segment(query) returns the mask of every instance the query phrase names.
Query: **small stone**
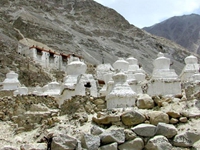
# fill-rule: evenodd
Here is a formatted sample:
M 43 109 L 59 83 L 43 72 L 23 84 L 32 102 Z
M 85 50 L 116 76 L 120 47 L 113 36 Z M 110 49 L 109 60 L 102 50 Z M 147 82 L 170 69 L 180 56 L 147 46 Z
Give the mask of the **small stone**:
M 149 140 L 145 146 L 145 150 L 172 150 L 172 146 L 169 142 L 167 138 L 161 135 L 158 135 L 150 139 Z
M 181 123 L 186 123 L 188 121 L 187 117 L 180 117 L 179 120 Z
M 147 124 L 140 124 L 136 126 L 132 128 L 131 128 L 137 135 L 147 137 L 151 137 L 155 135 L 156 131 L 156 126 L 155 125 Z
M 100 145 L 100 137 L 95 135 L 85 134 L 84 134 L 82 138 L 81 144 L 82 142 L 82 147 L 87 149 L 90 150 L 97 150 Z
M 125 129 L 124 131 L 125 135 L 125 141 L 129 141 L 135 139 L 137 136 L 133 131 L 129 129 Z
M 150 112 L 148 115 L 150 118 L 150 123 L 154 125 L 156 125 L 160 122 L 169 123 L 169 117 L 166 113 L 158 111 L 152 111 L 154 112 Z
M 175 126 L 170 124 L 162 123 L 158 123 L 156 131 L 156 135 L 162 135 L 166 137 L 166 138 L 170 138 L 174 137 L 177 133 L 177 130 Z
M 200 140 L 200 132 L 191 131 L 187 131 L 184 133 L 182 133 L 175 136 L 173 140 L 173 145 L 181 147 L 189 147 L 193 146 L 193 144 L 199 140 Z
M 122 144 L 118 147 L 119 149 L 120 150 L 142 150 L 144 147 L 144 143 L 142 139 L 140 138 L 136 138 L 133 140 L 129 141 Z
M 171 111 L 170 111 L 166 113 L 168 114 L 168 115 L 173 118 L 177 118 L 181 117 L 180 113 L 179 112 Z
M 124 130 L 122 129 L 114 129 L 110 130 L 107 130 L 100 135 L 101 141 L 101 143 L 106 144 L 108 144 L 116 142 L 119 144 L 124 143 L 125 139 L 125 137 Z
M 119 150 L 117 149 L 118 145 L 117 142 L 114 142 L 114 143 L 106 145 L 100 147 L 99 150 Z
M 178 123 L 180 121 L 178 119 L 172 118 L 171 118 L 169 122 L 169 123 L 174 124 Z
M 136 125 L 142 123 L 146 120 L 145 116 L 140 113 L 141 112 L 135 111 L 129 111 L 127 112 L 126 112 L 121 115 L 121 119 L 124 125 L 131 126 Z

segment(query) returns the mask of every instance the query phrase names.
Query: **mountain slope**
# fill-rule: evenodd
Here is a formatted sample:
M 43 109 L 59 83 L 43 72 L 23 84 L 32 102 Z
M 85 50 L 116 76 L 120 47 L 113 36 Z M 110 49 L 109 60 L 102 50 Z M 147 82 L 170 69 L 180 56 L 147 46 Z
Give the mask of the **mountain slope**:
M 177 43 L 181 45 L 191 51 L 195 53 L 200 54 L 200 15 L 194 14 L 190 14 L 192 15 L 188 15 L 173 17 L 168 19 L 162 22 L 157 24 L 150 27 L 146 27 L 143 29 L 150 33 L 159 36 L 164 37 Z
M 5 0 L 0 2 L 0 17 L 1 15 L 0 33 L 11 39 L 14 43 L 15 47 L 9 44 L 5 48 L 9 55 L 17 50 L 17 45 L 21 42 L 26 45 L 31 46 L 34 44 L 29 41 L 36 41 L 44 44 L 45 45 L 58 52 L 69 53 L 73 52 L 84 57 L 87 62 L 94 64 L 99 64 L 103 62 L 112 64 L 118 57 L 122 57 L 126 58 L 130 56 L 137 58 L 139 62 L 149 74 L 152 70 L 153 66 L 152 61 L 156 58 L 159 51 L 163 52 L 168 57 L 173 61 L 173 67 L 179 74 L 184 65 L 184 58 L 189 55 L 188 51 L 182 47 L 166 39 L 154 36 L 132 25 L 114 10 L 101 5 L 92 0 L 62 0 L 58 1 L 54 0 L 49 1 L 45 0 L 40 0 L 36 1 L 32 0 L 19 0 L 11 1 Z M 0 53 L 4 56 L 4 52 L 0 47 Z M 12 61 L 4 65 L 12 66 Z M 20 72 L 20 67 L 15 71 Z M 2 47 L 6 44 L 2 43 L 0 46 Z M 8 50 L 11 48 L 12 46 L 12 50 Z

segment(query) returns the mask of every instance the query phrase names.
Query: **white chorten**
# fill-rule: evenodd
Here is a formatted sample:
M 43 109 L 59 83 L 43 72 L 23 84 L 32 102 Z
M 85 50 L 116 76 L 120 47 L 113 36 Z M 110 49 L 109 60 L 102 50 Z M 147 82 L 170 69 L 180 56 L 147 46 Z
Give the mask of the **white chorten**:
M 192 55 L 191 55 L 185 58 L 185 64 L 186 64 L 182 71 L 182 73 L 180 75 L 181 81 L 187 81 L 191 80 L 190 78 L 195 74 L 199 73 L 200 65 L 199 63 L 198 65 L 198 61 L 197 57 L 196 57 Z
M 113 62 L 113 67 L 117 72 L 122 71 L 128 71 L 129 63 L 122 58 L 119 58 L 114 64 Z
M 85 95 L 86 93 L 85 91 L 87 87 L 85 87 L 85 84 L 89 83 L 91 86 L 89 89 L 91 95 L 95 97 L 97 97 L 97 91 L 96 82 L 91 74 L 85 74 L 87 67 L 85 63 L 76 58 L 74 58 L 74 61 L 73 61 L 67 65 L 67 73 L 68 75 L 64 78 L 64 82 L 62 87 L 61 90 L 61 94 L 62 94 L 58 103 L 60 105 L 66 100 L 71 99 L 72 96 L 79 95 Z
M 106 96 L 107 106 L 108 109 L 115 108 L 122 108 L 131 107 L 135 105 L 136 94 L 131 88 L 127 82 L 127 74 L 126 76 L 125 74 L 121 72 L 116 74 L 112 77 L 114 81 L 114 83 L 110 93 Z
M 2 82 L 3 88 L 3 90 L 16 90 L 20 87 L 20 83 L 18 79 L 18 74 L 13 71 L 10 71 L 10 72 L 6 74 L 6 79 Z
M 170 69 L 170 59 L 165 57 L 163 53 L 159 53 L 158 56 L 158 58 L 154 60 L 154 67 L 152 77 L 148 84 L 147 94 L 152 95 L 150 96 L 157 95 L 174 95 L 181 94 L 181 84 L 180 80 L 177 75 L 173 69 Z
M 108 91 L 107 86 L 108 88 L 108 82 L 112 80 L 112 77 L 114 73 L 108 73 L 104 74 L 104 81 L 105 83 L 101 90 L 99 92 L 101 97 L 102 96 L 106 96 Z
M 104 75 L 108 73 L 113 73 L 114 72 L 114 68 L 110 65 L 112 64 L 99 64 L 96 68 L 96 76 L 98 80 L 100 80 L 104 81 Z
M 158 55 L 158 58 L 154 60 L 153 64 L 154 66 L 153 72 L 152 74 L 152 78 L 155 79 L 177 79 L 178 77 L 179 76 L 175 73 L 174 69 L 170 69 L 170 59 L 165 57 L 163 53 L 160 52 Z
M 43 95 L 56 96 L 60 95 L 61 87 L 59 83 L 55 81 L 53 82 L 48 83 L 45 87 L 44 85 L 43 91 L 44 89 L 44 93 L 41 94 Z

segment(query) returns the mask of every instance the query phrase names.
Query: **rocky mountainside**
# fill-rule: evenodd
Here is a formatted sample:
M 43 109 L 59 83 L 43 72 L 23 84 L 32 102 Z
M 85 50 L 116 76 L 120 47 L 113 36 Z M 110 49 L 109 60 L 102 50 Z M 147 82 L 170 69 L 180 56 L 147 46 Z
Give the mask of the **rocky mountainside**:
M 1 60 L 6 67 L 7 65 L 7 70 L 1 70 L 1 76 L 4 77 L 6 72 L 12 69 L 13 64 L 17 64 L 14 70 L 20 74 L 20 69 L 19 64 L 15 59 L 23 60 L 22 56 L 15 55 L 19 43 L 29 46 L 35 45 L 39 42 L 58 52 L 71 53 L 75 53 L 82 56 L 88 62 L 93 64 L 108 63 L 112 63 L 118 59 L 118 57 L 123 57 L 134 56 L 149 74 L 152 70 L 152 60 L 157 57 L 158 52 L 162 52 L 173 61 L 173 67 L 179 74 L 183 67 L 185 57 L 189 55 L 189 52 L 182 47 L 168 40 L 151 35 L 133 25 L 131 25 L 120 15 L 114 10 L 101 5 L 92 0 L 58 0 L 60 1 L 53 0 L 49 1 L 45 0 L 40 0 L 36 1 L 32 0 L 13 0 L 15 1 L 2 0 L 0 3 L 1 7 L 0 12 L 1 17 L 0 22 L 0 51 L 2 58 L 9 57 L 13 54 L 11 61 Z M 28 85 L 27 80 L 24 84 Z
M 200 54 L 200 33 L 199 35 L 200 29 L 200 15 L 195 14 L 191 14 L 191 15 L 178 16 L 170 18 L 162 22 L 152 26 L 143 28 L 143 29 L 152 34 L 159 36 L 164 37 L 168 39 L 177 43 L 186 48 L 190 51 L 195 53 Z

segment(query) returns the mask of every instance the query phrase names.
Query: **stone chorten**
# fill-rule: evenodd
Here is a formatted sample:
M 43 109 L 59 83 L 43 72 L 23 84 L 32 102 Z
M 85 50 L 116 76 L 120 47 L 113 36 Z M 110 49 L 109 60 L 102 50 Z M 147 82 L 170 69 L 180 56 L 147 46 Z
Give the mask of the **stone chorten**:
M 176 74 L 174 69 L 170 69 L 170 59 L 165 57 L 163 53 L 159 52 L 157 60 L 156 58 L 153 63 L 154 67 L 152 75 L 153 80 L 154 79 L 177 79 L 178 77 L 178 75 Z
M 114 81 L 114 84 L 113 84 L 111 89 L 107 96 L 106 95 L 107 107 L 108 109 L 117 108 L 123 108 L 130 107 L 135 105 L 136 94 L 131 88 L 127 82 L 127 75 L 125 73 L 119 72 L 112 77 Z
M 200 66 L 198 63 L 198 61 L 197 57 L 196 57 L 192 55 L 191 55 L 185 58 L 185 64 L 186 64 L 182 71 L 180 75 L 181 81 L 186 82 L 186 81 L 195 80 L 199 78 L 199 74 L 198 76 L 199 72 Z
M 87 67 L 85 63 L 80 61 L 78 58 L 74 58 L 74 61 L 70 62 L 67 66 L 67 74 L 68 74 L 64 79 L 64 83 L 61 89 L 61 94 L 59 104 L 60 105 L 66 100 L 71 99 L 72 96 L 79 95 L 85 95 L 86 93 L 86 88 L 88 87 L 84 86 L 89 83 L 91 86 L 89 89 L 91 95 L 95 97 L 97 96 L 97 91 L 96 82 L 91 74 L 86 74 Z
M 10 71 L 10 72 L 6 74 L 6 79 L 2 82 L 3 88 L 3 90 L 17 90 L 21 85 L 18 79 L 18 74 L 13 71 Z
M 160 53 L 159 52 L 157 60 L 156 58 L 153 63 L 154 67 L 151 80 L 149 81 L 148 85 L 147 94 L 151 95 L 172 95 L 181 94 L 181 83 L 179 78 L 178 80 L 178 76 L 175 72 L 174 69 L 170 69 L 170 59 L 165 57 L 163 53 Z

